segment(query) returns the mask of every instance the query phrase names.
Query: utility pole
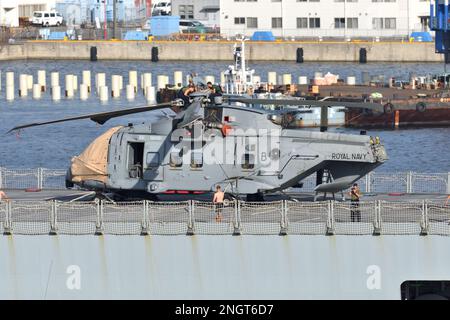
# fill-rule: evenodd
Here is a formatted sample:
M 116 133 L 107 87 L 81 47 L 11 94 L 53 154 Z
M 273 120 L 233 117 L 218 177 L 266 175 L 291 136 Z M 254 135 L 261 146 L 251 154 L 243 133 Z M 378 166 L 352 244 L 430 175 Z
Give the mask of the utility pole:
M 116 39 L 117 19 L 117 0 L 113 0 L 113 39 Z
M 107 40 L 107 0 L 104 0 L 104 25 L 103 23 L 104 31 L 104 40 Z

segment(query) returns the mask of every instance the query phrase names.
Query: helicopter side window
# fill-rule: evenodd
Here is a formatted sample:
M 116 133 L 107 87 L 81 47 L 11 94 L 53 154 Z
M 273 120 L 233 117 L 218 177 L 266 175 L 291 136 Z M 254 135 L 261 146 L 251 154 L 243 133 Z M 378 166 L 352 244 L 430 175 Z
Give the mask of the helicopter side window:
M 191 154 L 191 168 L 199 168 L 203 167 L 203 152 L 199 151 L 192 151 Z
M 248 170 L 253 169 L 255 166 L 255 159 L 254 155 L 250 154 L 244 154 L 243 157 L 243 159 L 241 167 Z
M 153 152 L 148 152 L 146 158 L 146 162 L 147 168 L 154 168 L 160 166 L 159 153 Z

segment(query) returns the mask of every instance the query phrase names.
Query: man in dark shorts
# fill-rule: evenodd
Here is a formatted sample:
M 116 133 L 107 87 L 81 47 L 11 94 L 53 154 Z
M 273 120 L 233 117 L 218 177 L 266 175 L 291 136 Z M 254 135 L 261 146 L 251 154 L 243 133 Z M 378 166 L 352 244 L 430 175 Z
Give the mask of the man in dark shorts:
M 354 183 L 349 193 L 349 194 L 351 198 L 351 221 L 354 222 L 361 222 L 361 213 L 359 209 L 359 203 L 361 195 L 361 193 L 357 183 Z
M 216 220 L 217 222 L 221 222 L 222 220 L 222 214 L 224 198 L 224 192 L 222 191 L 220 186 L 219 185 L 216 187 L 216 191 L 214 195 L 213 202 L 216 214 Z

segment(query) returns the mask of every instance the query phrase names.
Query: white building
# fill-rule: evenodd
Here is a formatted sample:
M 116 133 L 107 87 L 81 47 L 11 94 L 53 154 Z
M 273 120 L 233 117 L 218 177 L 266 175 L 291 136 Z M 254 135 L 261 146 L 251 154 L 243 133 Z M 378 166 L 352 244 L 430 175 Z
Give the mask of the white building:
M 0 26 L 6 26 L 15 27 L 19 26 L 19 18 L 30 18 L 33 14 L 34 11 L 42 11 L 55 10 L 56 0 L 0 0 Z
M 238 34 L 244 34 L 250 36 L 256 31 L 272 31 L 275 36 L 282 37 L 315 37 L 319 36 L 328 37 L 344 37 L 405 36 L 414 31 L 428 30 L 428 24 L 430 8 L 430 0 L 220 0 L 220 21 L 221 33 L 230 36 Z
M 178 15 L 182 19 L 192 19 L 197 20 L 208 26 L 214 27 L 218 27 L 220 23 L 220 15 L 219 10 L 220 0 L 171 0 L 172 8 L 172 15 Z
M 0 0 L 0 26 L 18 26 L 19 21 L 18 4 L 18 0 Z

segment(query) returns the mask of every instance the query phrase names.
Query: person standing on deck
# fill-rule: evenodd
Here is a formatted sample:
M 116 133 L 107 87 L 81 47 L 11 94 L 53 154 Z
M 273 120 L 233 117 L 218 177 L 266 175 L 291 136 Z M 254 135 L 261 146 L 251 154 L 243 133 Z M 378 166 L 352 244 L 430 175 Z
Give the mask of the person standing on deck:
M 354 183 L 349 193 L 349 194 L 351 198 L 351 221 L 354 222 L 360 222 L 361 220 L 361 213 L 359 209 L 359 203 L 361 195 L 361 193 L 357 183 Z
M 219 184 L 216 188 L 216 191 L 214 195 L 213 202 L 216 214 L 216 220 L 217 222 L 221 222 L 222 218 L 222 213 L 224 198 L 224 193 L 221 189 L 220 185 Z

